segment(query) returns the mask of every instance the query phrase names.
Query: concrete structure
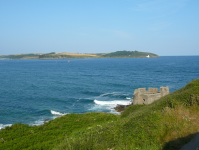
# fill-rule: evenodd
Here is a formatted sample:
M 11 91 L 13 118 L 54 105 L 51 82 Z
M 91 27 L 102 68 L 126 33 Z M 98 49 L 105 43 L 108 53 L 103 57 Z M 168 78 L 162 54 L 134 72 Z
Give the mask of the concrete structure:
M 157 88 L 148 88 L 148 91 L 146 91 L 146 88 L 139 88 L 134 91 L 133 100 L 133 105 L 138 104 L 150 104 L 155 101 L 164 96 L 169 94 L 169 87 L 167 86 L 165 87 L 160 87 L 160 91 L 159 92 Z

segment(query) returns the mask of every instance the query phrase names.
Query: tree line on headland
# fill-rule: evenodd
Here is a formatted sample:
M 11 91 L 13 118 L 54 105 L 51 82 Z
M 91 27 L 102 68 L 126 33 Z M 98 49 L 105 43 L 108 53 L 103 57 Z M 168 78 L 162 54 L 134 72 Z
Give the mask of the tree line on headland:
M 110 53 L 91 53 L 87 54 L 77 53 L 57 53 L 53 52 L 44 54 L 40 53 L 36 53 L 22 54 L 4 55 L 0 55 L 0 58 L 3 59 L 67 59 L 84 58 L 146 58 L 146 56 L 155 57 L 159 57 L 158 55 L 151 53 L 146 52 L 132 51 L 128 51 L 122 50 L 124 51 L 118 51 Z

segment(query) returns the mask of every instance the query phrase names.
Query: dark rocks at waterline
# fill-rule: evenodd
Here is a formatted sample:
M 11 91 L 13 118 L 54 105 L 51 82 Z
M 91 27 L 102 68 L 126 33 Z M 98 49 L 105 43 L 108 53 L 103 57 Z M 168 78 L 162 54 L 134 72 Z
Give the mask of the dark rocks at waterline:
M 49 119 L 45 119 L 44 123 L 46 123 L 50 121 Z
M 131 105 L 121 105 L 117 104 L 117 106 L 113 108 L 118 112 L 122 112 L 129 106 Z

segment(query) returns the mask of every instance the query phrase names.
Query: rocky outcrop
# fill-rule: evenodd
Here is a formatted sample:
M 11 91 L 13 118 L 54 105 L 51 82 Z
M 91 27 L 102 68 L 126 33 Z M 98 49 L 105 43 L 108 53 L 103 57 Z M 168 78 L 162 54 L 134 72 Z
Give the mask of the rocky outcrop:
M 130 105 L 143 104 L 150 104 L 164 96 L 169 94 L 169 87 L 167 86 L 163 87 L 160 87 L 160 91 L 158 91 L 158 88 L 148 88 L 148 90 L 147 92 L 146 88 L 139 88 L 135 90 L 134 91 L 133 100 L 131 104 Z M 125 110 L 125 108 L 129 106 L 129 105 L 119 105 L 119 104 L 114 108 L 117 112 L 121 112 Z
M 113 108 L 118 112 L 122 112 L 130 105 L 121 105 L 117 104 L 117 106 Z

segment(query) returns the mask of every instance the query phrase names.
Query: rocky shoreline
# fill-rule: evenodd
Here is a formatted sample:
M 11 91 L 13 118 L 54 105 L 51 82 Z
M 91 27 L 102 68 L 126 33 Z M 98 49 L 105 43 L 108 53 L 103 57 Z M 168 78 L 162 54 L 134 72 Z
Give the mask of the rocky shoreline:
M 114 107 L 115 111 L 119 112 L 123 112 L 125 109 L 131 105 L 132 105 L 134 104 L 132 103 L 129 105 L 122 105 L 118 104 L 116 105 L 118 106 Z

